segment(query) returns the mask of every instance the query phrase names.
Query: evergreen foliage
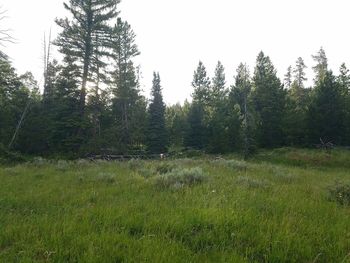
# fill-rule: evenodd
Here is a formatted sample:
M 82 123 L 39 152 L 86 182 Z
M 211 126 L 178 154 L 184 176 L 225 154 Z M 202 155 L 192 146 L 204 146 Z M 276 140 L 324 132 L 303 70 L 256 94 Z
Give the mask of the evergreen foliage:
M 165 105 L 163 101 L 162 92 L 159 73 L 154 72 L 152 90 L 151 94 L 152 98 L 148 111 L 149 117 L 148 123 L 147 142 L 147 148 L 149 152 L 154 153 L 162 153 L 166 152 L 167 144 L 167 133 L 165 123 Z

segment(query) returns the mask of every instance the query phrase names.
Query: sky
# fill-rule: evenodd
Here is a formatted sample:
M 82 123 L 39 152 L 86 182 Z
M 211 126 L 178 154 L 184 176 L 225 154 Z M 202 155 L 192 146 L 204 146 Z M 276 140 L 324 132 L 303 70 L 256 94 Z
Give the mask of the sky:
M 194 71 L 201 60 L 207 68 L 208 73 L 212 78 L 218 59 L 224 64 L 226 71 L 227 86 L 233 84 L 236 69 L 240 62 L 247 63 L 252 74 L 257 55 L 261 50 L 270 57 L 278 72 L 278 76 L 282 79 L 289 65 L 294 65 L 298 57 L 302 57 L 307 65 L 308 85 L 312 84 L 313 75 L 312 70 L 313 62 L 311 55 L 316 53 L 321 46 L 325 49 L 329 62 L 329 67 L 337 73 L 341 63 L 346 62 L 350 67 L 350 0 L 177 0 L 123 0 L 119 6 L 120 16 L 131 24 L 137 36 L 136 41 L 142 54 L 135 61 L 141 66 L 142 76 L 141 84 L 145 95 L 149 97 L 153 71 L 159 71 L 162 82 L 164 99 L 168 105 L 189 99 L 192 92 L 191 83 Z M 20 74 L 31 70 L 40 84 L 42 82 L 43 37 L 52 29 L 53 40 L 59 31 L 54 22 L 55 18 L 65 17 L 67 13 L 63 6 L 63 0 L 1 0 L 0 6 L 6 11 L 7 18 L 1 21 L 0 28 L 10 28 L 12 36 L 16 39 L 16 44 L 6 44 L 5 50 Z

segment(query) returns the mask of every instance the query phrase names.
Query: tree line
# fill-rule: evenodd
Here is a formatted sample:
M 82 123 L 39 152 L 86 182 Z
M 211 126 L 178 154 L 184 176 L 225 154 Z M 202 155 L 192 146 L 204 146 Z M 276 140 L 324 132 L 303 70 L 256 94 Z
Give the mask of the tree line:
M 200 62 L 194 72 L 192 84 L 193 91 L 191 102 L 166 106 L 163 100 L 160 73 L 154 73 L 150 100 L 143 96 L 140 88 L 139 69 L 134 61 L 139 54 L 135 33 L 128 22 L 120 18 L 118 8 L 119 0 L 69 0 L 64 6 L 71 18 L 55 19 L 62 31 L 53 42 L 63 57 L 62 63 L 51 58 L 51 41 L 45 46 L 44 71 L 44 88 L 41 94 L 37 82 L 31 73 L 17 74 L 6 54 L 0 51 L 0 144 L 2 148 L 32 155 L 60 155 L 76 157 L 91 153 L 97 154 L 106 151 L 122 154 L 141 152 L 162 153 L 169 151 L 199 150 L 211 153 L 227 153 L 240 150 L 246 158 L 258 148 L 271 148 L 285 146 L 309 147 L 318 144 L 320 140 L 338 145 L 350 145 L 350 74 L 345 64 L 340 65 L 340 75 L 335 75 L 328 67 L 326 54 L 322 48 L 313 56 L 315 77 L 312 88 L 306 86 L 305 64 L 302 58 L 297 59 L 295 65 L 288 68 L 284 80 L 280 80 L 271 59 L 262 52 L 258 54 L 254 71 L 250 72 L 247 65 L 242 63 L 237 68 L 233 85 L 227 85 L 224 66 L 218 61 L 213 77 L 209 77 L 204 64 Z

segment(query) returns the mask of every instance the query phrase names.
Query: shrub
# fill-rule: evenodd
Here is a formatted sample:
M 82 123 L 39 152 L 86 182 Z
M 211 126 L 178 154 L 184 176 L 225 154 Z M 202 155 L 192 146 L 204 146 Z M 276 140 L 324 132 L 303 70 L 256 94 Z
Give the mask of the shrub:
M 296 178 L 297 180 L 297 176 L 284 169 L 274 167 L 272 170 L 272 175 L 277 179 L 280 181 L 284 182 L 289 183 L 293 182 Z
M 155 175 L 155 172 L 151 169 L 143 167 L 144 168 L 141 168 L 137 170 L 138 174 L 147 179 L 148 178 L 153 177 L 151 176 Z
M 241 171 L 246 170 L 247 170 L 248 166 L 248 163 L 244 161 L 238 160 L 233 160 L 235 159 L 229 160 L 220 159 L 213 161 L 214 164 L 218 164 L 228 168 Z
M 4 168 L 4 170 L 3 170 L 6 175 L 11 176 L 15 176 L 20 174 L 19 170 L 15 167 L 10 167 L 12 168 Z
M 191 186 L 199 184 L 206 180 L 206 176 L 202 170 L 201 168 L 195 167 L 196 168 L 186 169 L 177 169 L 172 171 L 168 173 L 159 175 L 156 179 L 156 185 L 161 188 L 169 188 L 178 189 L 182 188 L 186 186 Z
M 5 164 L 9 164 L 20 163 L 26 161 L 26 158 L 22 155 L 18 153 L 10 151 L 2 144 L 0 144 L 0 165 L 1 163 Z
M 329 194 L 329 199 L 332 201 L 334 201 L 341 205 L 348 206 L 350 206 L 350 182 L 344 183 L 346 182 L 337 182 L 332 186 L 330 186 L 328 190 Z
M 270 182 L 266 180 L 263 180 L 255 179 L 245 176 L 239 176 L 236 181 L 237 183 L 242 185 L 248 188 L 263 188 L 265 189 L 269 187 L 270 186 Z
M 29 163 L 32 165 L 37 167 L 41 167 L 46 165 L 50 162 L 45 159 L 41 157 L 36 157 Z
M 157 172 L 155 173 L 161 174 L 165 174 L 170 172 L 174 170 L 175 169 L 175 165 L 173 164 L 167 163 L 163 162 L 165 163 L 162 163 L 156 167 L 155 171 Z
M 96 179 L 96 181 L 102 182 L 104 183 L 111 184 L 115 182 L 116 181 L 115 178 L 116 175 L 112 173 L 100 172 L 102 173 L 98 173 L 98 174 L 95 179 Z
M 84 159 L 79 159 L 75 162 L 77 166 L 83 168 L 87 166 L 90 166 L 91 165 L 91 161 Z
M 127 167 L 132 170 L 134 170 L 142 168 L 144 166 L 144 162 L 138 159 L 132 159 L 127 162 Z
M 63 172 L 67 171 L 70 167 L 70 163 L 67 161 L 63 160 L 59 160 L 56 165 L 56 167 L 55 165 L 56 170 Z

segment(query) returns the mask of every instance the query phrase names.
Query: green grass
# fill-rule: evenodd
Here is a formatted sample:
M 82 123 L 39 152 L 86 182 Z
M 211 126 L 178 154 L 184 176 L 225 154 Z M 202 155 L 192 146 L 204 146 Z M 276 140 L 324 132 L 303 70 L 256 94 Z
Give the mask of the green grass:
M 248 162 L 237 160 L 215 160 L 208 157 L 194 160 L 188 159 L 157 162 L 136 161 L 121 163 L 90 163 L 85 161 L 71 162 L 49 162 L 39 159 L 30 164 L 0 168 L 0 262 L 328 262 L 350 262 L 350 206 L 341 205 L 329 198 L 329 187 L 338 182 L 350 182 L 350 152 L 337 150 L 330 155 L 319 151 L 288 149 L 281 149 L 273 151 L 264 151 Z M 159 187 L 159 180 L 169 180 L 171 187 Z M 179 179 L 181 187 L 176 186 Z

